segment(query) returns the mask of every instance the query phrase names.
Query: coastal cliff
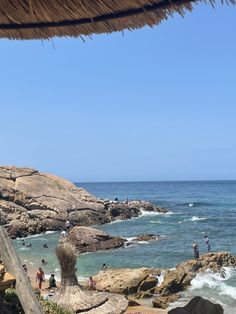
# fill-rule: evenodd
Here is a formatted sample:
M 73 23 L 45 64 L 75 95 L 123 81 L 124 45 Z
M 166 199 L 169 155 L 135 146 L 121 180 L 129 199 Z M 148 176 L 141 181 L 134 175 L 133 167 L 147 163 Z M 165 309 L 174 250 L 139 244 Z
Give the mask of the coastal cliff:
M 0 224 L 6 227 L 9 234 L 12 238 L 25 236 L 51 230 L 61 230 L 65 225 L 65 221 L 68 220 L 74 225 L 87 226 L 108 223 L 120 219 L 129 219 L 141 215 L 143 211 L 149 211 L 166 212 L 166 210 L 158 207 L 148 202 L 141 201 L 123 202 L 113 202 L 97 198 L 82 188 L 79 188 L 72 183 L 60 177 L 51 174 L 41 173 L 37 170 L 32 168 L 20 168 L 12 166 L 0 166 Z

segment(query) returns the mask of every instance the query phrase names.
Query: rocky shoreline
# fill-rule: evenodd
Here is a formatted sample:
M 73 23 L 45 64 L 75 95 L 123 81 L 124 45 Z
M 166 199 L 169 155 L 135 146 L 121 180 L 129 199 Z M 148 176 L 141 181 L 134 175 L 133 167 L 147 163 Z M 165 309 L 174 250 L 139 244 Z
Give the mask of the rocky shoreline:
M 88 226 L 109 223 L 113 221 L 130 219 L 141 215 L 143 211 L 151 211 L 163 213 L 167 213 L 167 210 L 145 201 L 129 201 L 123 202 L 106 200 L 97 198 L 89 193 L 85 190 L 62 178 L 49 174 L 42 173 L 35 169 L 31 168 L 19 168 L 12 166 L 0 166 L 0 225 L 4 225 L 12 238 L 22 237 L 47 231 L 52 230 L 58 231 L 64 228 L 67 219 L 74 225 L 81 226 Z
M 197 260 L 188 260 L 181 263 L 174 268 L 170 269 L 158 268 L 150 268 L 144 267 L 136 269 L 126 268 L 116 269 L 106 268 L 101 270 L 98 274 L 93 277 L 96 283 L 96 289 L 100 291 L 105 291 L 111 293 L 116 293 L 126 295 L 132 305 L 140 305 L 140 300 L 149 299 L 154 308 L 167 309 L 170 303 L 176 301 L 180 298 L 180 293 L 185 290 L 190 286 L 192 280 L 199 274 L 209 271 L 223 278 L 226 276 L 224 267 L 236 267 L 236 257 L 226 252 L 219 252 L 215 253 L 208 253 L 202 256 Z M 125 246 L 126 240 L 119 237 L 113 237 L 102 231 L 87 227 L 74 227 L 66 237 L 61 239 L 60 244 L 67 243 L 73 244 L 76 248 L 78 254 L 86 252 L 93 252 L 97 250 L 104 250 L 113 249 Z M 147 234 L 142 234 L 135 239 L 140 240 L 151 241 L 159 239 L 159 235 Z
M 109 292 L 125 294 L 130 299 L 131 303 L 139 304 L 139 300 L 148 299 L 152 302 L 153 307 L 162 309 L 166 309 L 170 303 L 180 299 L 180 293 L 189 287 L 192 279 L 198 274 L 209 270 L 224 278 L 225 275 L 222 267 L 236 267 L 236 257 L 226 252 L 220 252 L 216 253 L 209 253 L 201 256 L 199 260 L 190 260 L 183 262 L 172 269 L 138 268 L 140 269 L 106 269 L 99 272 L 93 279 L 97 282 L 96 289 Z

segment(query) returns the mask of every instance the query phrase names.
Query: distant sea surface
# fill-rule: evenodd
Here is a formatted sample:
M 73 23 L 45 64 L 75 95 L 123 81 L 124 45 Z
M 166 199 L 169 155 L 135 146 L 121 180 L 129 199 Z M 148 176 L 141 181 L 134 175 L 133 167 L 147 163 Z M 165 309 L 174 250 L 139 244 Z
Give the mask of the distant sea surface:
M 76 185 L 83 188 L 98 197 L 106 199 L 113 199 L 117 197 L 120 200 L 143 200 L 150 201 L 169 210 L 168 214 L 144 213 L 141 217 L 125 221 L 120 221 L 97 227 L 113 235 L 118 235 L 129 240 L 142 233 L 151 233 L 160 234 L 161 238 L 159 241 L 141 242 L 133 246 L 112 251 L 82 254 L 78 259 L 78 276 L 85 277 L 95 274 L 101 269 L 101 265 L 105 263 L 111 267 L 116 268 L 128 267 L 132 268 L 143 267 L 160 267 L 171 268 L 183 261 L 192 258 L 192 240 L 197 240 L 200 247 L 200 254 L 206 253 L 206 246 L 202 237 L 207 234 L 210 240 L 212 251 L 226 251 L 236 255 L 236 181 L 182 181 L 180 182 L 125 182 L 103 183 L 76 183 Z M 227 276 L 224 280 L 208 273 L 194 279 L 190 288 L 184 293 L 179 304 L 185 304 L 189 298 L 195 295 L 200 295 L 223 305 L 226 314 L 236 314 L 236 272 L 231 269 L 226 269 Z M 32 242 L 32 248 L 22 248 L 20 239 L 15 241 L 15 245 L 22 257 L 36 267 L 40 266 L 41 258 L 49 261 L 45 268 L 46 273 L 54 272 L 59 275 L 59 268 L 54 252 L 59 233 L 49 233 L 43 235 L 33 236 L 26 240 Z M 42 249 L 42 243 L 48 243 L 49 249 Z

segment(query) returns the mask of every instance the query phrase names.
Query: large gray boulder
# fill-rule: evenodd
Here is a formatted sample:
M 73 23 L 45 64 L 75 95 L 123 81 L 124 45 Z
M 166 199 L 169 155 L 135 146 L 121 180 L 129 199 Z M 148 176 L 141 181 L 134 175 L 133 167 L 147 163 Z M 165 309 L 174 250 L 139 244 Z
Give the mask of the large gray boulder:
M 76 226 L 70 231 L 68 236 L 64 237 L 61 237 L 60 243 L 69 243 L 73 244 L 76 248 L 77 253 L 94 252 L 94 251 L 103 250 L 115 249 L 123 246 L 127 240 L 123 239 L 119 237 L 114 237 L 100 230 L 94 228 L 82 226 Z
M 82 188 L 79 188 L 72 183 L 64 179 L 57 176 L 40 172 L 32 168 L 19 168 L 12 166 L 2 166 L 0 169 L 0 225 L 5 225 L 11 237 L 20 237 L 49 230 L 61 230 L 64 226 L 67 219 L 73 224 L 87 226 L 94 224 L 104 224 L 119 219 L 127 219 L 139 216 L 143 210 L 166 211 L 148 202 L 137 201 L 131 202 L 115 202 L 99 199 L 89 193 Z

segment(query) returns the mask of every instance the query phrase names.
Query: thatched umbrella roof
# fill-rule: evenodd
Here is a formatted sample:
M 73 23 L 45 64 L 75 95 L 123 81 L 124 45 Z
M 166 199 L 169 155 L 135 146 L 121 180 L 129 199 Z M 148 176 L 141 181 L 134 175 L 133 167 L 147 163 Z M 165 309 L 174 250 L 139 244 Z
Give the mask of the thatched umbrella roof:
M 161 20 L 165 19 L 176 11 L 183 15 L 185 9 L 189 10 L 193 9 L 191 3 L 198 0 L 0 0 L 0 37 L 14 39 L 47 39 L 56 36 L 71 36 L 75 37 L 101 33 L 109 33 L 126 29 L 132 30 L 136 28 L 140 28 L 146 25 L 152 26 L 158 24 Z
M 56 253 L 60 263 L 61 271 L 61 287 L 55 294 L 51 299 L 51 301 L 56 303 L 61 306 L 69 310 L 74 313 L 99 314 L 119 314 L 124 313 L 127 308 L 128 304 L 128 300 L 124 296 L 102 292 L 94 291 L 87 291 L 82 289 L 78 282 L 75 272 L 76 259 L 77 259 L 75 247 L 69 243 L 65 243 L 59 245 L 56 249 Z

